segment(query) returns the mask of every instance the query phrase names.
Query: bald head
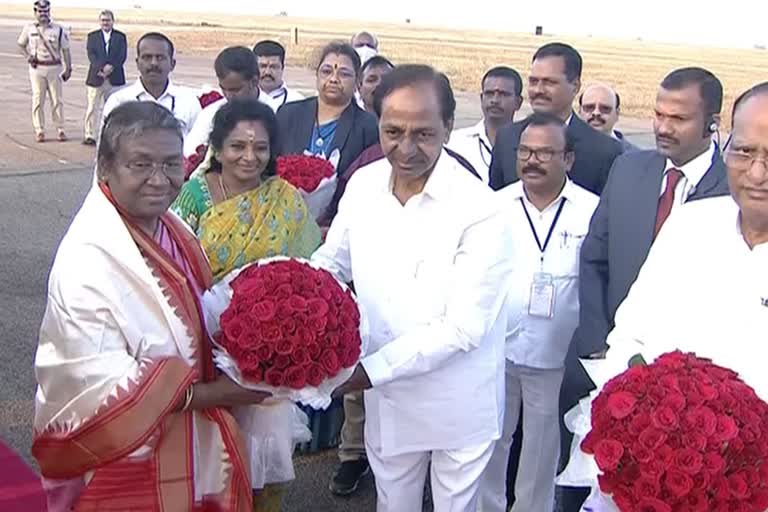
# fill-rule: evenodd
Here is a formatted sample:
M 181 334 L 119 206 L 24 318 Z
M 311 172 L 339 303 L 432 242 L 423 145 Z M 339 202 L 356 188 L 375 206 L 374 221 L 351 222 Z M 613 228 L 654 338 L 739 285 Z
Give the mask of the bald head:
M 608 85 L 597 83 L 587 87 L 579 99 L 580 109 L 580 117 L 595 129 L 611 136 L 614 127 L 618 120 L 620 104 L 618 94 Z

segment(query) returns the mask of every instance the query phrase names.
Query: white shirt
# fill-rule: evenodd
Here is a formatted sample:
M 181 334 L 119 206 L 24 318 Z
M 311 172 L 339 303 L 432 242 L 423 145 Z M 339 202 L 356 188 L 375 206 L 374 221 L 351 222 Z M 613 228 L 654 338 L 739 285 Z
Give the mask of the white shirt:
M 160 97 L 156 99 L 146 91 L 140 79 L 132 84 L 118 90 L 111 94 L 105 104 L 103 115 L 105 119 L 113 109 L 124 103 L 132 101 L 152 101 L 161 105 L 172 112 L 181 125 L 185 137 L 192 128 L 201 110 L 200 102 L 194 90 L 186 87 L 178 86 L 169 81 L 166 89 Z
M 768 379 L 765 372 L 766 335 L 768 328 L 768 242 L 750 249 L 743 238 L 739 225 L 739 208 L 730 195 L 695 201 L 684 205 L 666 223 L 652 247 L 648 257 L 628 295 L 616 313 L 616 325 L 606 341 L 610 346 L 606 362 L 621 366 L 634 354 L 642 353 L 648 363 L 663 353 L 678 349 L 712 359 L 714 363 L 738 372 L 747 384 L 753 387 L 763 400 L 768 400 Z
M 549 369 L 562 368 L 573 333 L 578 323 L 579 306 L 578 293 L 579 263 L 580 248 L 589 228 L 590 220 L 599 202 L 599 197 L 568 180 L 559 196 L 541 212 L 527 199 L 522 181 L 516 182 L 496 192 L 506 206 L 513 236 L 514 269 L 512 285 L 508 299 L 508 315 L 506 349 L 506 359 L 516 364 L 534 368 Z M 535 274 L 540 272 L 551 274 L 555 297 L 552 319 L 529 315 L 531 288 Z M 539 240 L 543 246 L 552 225 L 552 235 L 542 255 L 524 211 L 522 203 L 526 208 Z M 562 201 L 564 201 L 560 215 L 554 224 L 556 215 Z
M 713 159 L 715 156 L 715 145 L 711 144 L 708 150 L 679 168 L 668 158 L 666 161 L 665 173 L 663 178 L 660 193 L 661 197 L 666 187 L 668 176 L 668 171 L 673 168 L 679 169 L 684 175 L 678 182 L 675 188 L 675 199 L 672 207 L 672 211 L 676 211 L 678 207 L 685 203 L 691 194 L 695 193 L 695 188 L 712 165 Z
M 208 145 L 213 126 L 214 117 L 221 107 L 227 103 L 226 97 L 220 99 L 208 105 L 199 113 L 193 126 L 184 139 L 183 153 L 185 157 L 189 157 L 195 154 L 197 149 L 201 145 L 206 146 Z
M 276 112 L 283 104 L 304 99 L 303 95 L 293 89 L 289 88 L 283 84 L 282 86 L 269 93 L 261 89 L 259 98 L 261 101 L 269 106 Z
M 492 157 L 493 145 L 487 135 L 484 120 L 482 120 L 475 125 L 466 128 L 455 130 L 451 135 L 448 147 L 458 153 L 470 162 L 481 178 L 486 185 L 489 181 L 489 170 Z
M 102 30 L 102 33 L 105 44 L 105 48 L 107 53 L 109 52 L 109 48 L 111 37 L 111 35 L 112 31 L 106 31 Z
M 509 257 L 511 246 L 508 225 L 492 191 L 443 153 L 422 192 L 411 198 L 403 207 L 393 194 L 390 183 L 391 166 L 385 158 L 362 168 L 350 180 L 323 246 L 311 258 L 344 282 L 354 281 L 358 300 L 367 315 L 370 331 L 367 354 L 361 361 L 374 387 L 365 393 L 368 428 L 377 428 L 384 455 L 463 448 L 499 438 L 504 405 L 504 335 L 506 319 L 502 311 L 513 263 Z

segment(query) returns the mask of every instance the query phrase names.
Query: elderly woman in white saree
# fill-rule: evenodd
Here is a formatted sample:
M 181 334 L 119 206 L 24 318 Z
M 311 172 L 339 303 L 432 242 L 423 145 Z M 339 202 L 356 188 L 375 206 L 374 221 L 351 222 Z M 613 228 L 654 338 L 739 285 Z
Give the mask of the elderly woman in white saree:
M 87 196 L 60 245 L 52 268 L 36 360 L 37 391 L 33 455 L 39 464 L 50 512 L 115 510 L 244 512 L 252 509 L 252 499 L 247 460 L 243 460 L 241 432 L 227 407 L 259 403 L 266 395 L 244 389 L 215 372 L 202 318 L 200 295 L 211 284 L 211 271 L 195 236 L 168 209 L 184 181 L 181 129 L 171 113 L 157 104 L 133 102 L 115 109 L 105 122 L 98 153 L 99 180 Z
M 615 511 L 612 504 L 596 491 L 597 464 L 579 450 L 579 443 L 590 430 L 589 416 L 591 401 L 608 380 L 626 370 L 630 359 L 640 353 L 648 363 L 665 353 L 679 349 L 713 361 L 738 373 L 762 400 L 768 401 L 768 378 L 765 373 L 766 337 L 768 330 L 768 82 L 754 87 L 739 98 L 734 106 L 732 139 L 725 152 L 731 196 L 708 199 L 685 206 L 665 224 L 627 298 L 617 311 L 616 326 L 607 339 L 610 348 L 604 361 L 583 361 L 598 389 L 566 415 L 566 422 L 575 432 L 571 462 L 558 480 L 560 485 L 593 486 L 593 494 L 582 511 Z

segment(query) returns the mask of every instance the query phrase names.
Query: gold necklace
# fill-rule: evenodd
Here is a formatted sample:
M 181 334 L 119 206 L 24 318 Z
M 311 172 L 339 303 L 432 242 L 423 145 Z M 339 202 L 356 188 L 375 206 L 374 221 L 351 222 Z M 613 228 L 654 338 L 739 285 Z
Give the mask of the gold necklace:
M 219 183 L 222 194 L 223 194 L 224 200 L 229 200 L 228 195 L 225 187 L 223 182 L 222 175 L 223 173 L 219 172 L 218 179 L 218 183 Z

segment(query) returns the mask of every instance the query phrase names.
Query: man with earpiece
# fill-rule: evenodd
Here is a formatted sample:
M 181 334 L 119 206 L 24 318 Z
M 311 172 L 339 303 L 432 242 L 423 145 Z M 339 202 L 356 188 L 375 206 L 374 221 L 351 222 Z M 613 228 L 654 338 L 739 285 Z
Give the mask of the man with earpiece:
M 725 166 L 712 138 L 718 129 L 723 94 L 721 82 L 710 72 L 697 66 L 674 70 L 661 82 L 656 99 L 653 125 L 657 149 L 624 153 L 615 160 L 581 249 L 579 297 L 580 306 L 579 325 L 574 335 L 566 362 L 566 373 L 561 392 L 561 413 L 568 411 L 592 389 L 592 384 L 577 359 L 601 357 L 606 351 L 605 339 L 614 326 L 614 315 L 636 278 L 659 231 L 669 216 L 680 210 L 685 203 L 700 199 L 729 194 Z M 578 511 L 590 490 L 570 487 L 561 479 L 560 484 L 566 485 L 564 508 L 565 512 Z M 569 454 L 571 433 L 563 429 L 563 454 Z

